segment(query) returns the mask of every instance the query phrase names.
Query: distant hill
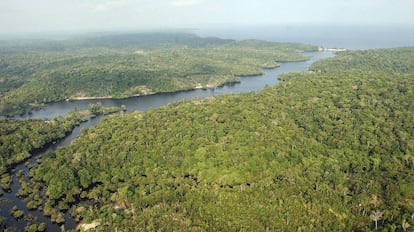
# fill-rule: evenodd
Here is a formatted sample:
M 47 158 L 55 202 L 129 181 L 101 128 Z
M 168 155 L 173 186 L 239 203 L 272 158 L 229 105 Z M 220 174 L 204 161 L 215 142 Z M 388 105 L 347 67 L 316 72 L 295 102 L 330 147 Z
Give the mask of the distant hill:
M 221 96 L 215 98 L 177 103 L 145 113 L 138 112 L 109 117 L 96 126 L 84 131 L 79 139 L 51 156 L 34 171 L 34 186 L 45 186 L 44 209 L 71 207 L 74 216 L 87 225 L 95 225 L 97 230 L 187 231 L 334 231 L 405 230 L 413 225 L 414 205 L 414 74 L 411 68 L 414 56 L 412 48 L 392 49 L 340 53 L 337 57 L 318 62 L 311 67 L 313 71 L 287 74 L 281 77 L 281 83 L 257 93 Z M 395 65 L 384 66 L 387 62 Z
M 238 82 L 240 76 L 262 74 L 261 68 L 277 67 L 279 62 L 304 60 L 308 58 L 302 55 L 303 51 L 318 50 L 315 46 L 287 43 L 275 43 L 263 41 L 237 41 L 215 38 L 202 38 L 192 34 L 180 33 L 146 33 L 142 34 L 121 34 L 78 37 L 64 40 L 34 40 L 0 41 L 0 115 L 11 115 L 25 112 L 47 103 L 70 99 L 80 99 L 98 97 L 121 98 L 165 92 L 172 92 L 210 86 L 217 86 L 227 83 Z

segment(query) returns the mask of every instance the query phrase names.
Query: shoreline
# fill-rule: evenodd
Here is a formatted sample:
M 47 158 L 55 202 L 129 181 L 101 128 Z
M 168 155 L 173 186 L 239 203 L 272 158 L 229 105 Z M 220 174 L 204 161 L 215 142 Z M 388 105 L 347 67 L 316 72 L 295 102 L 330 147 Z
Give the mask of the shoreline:
M 70 98 L 66 98 L 59 100 L 51 102 L 43 103 L 42 106 L 39 106 L 34 109 L 31 109 L 24 112 L 18 113 L 12 115 L 0 114 L 0 118 L 14 118 L 18 115 L 24 116 L 25 115 L 30 115 L 33 111 L 40 110 L 46 107 L 50 104 L 62 102 L 73 102 L 80 101 L 113 99 L 116 100 L 128 99 L 132 99 L 138 97 L 143 97 L 153 95 L 158 95 L 176 93 L 192 91 L 199 90 L 205 90 L 218 88 L 227 85 L 231 85 L 237 83 L 241 83 L 240 79 L 236 81 L 231 81 L 222 83 L 202 85 L 198 83 L 199 84 L 187 88 L 170 91 L 160 92 L 148 92 L 141 94 L 136 94 L 123 97 L 116 97 L 108 95 L 106 96 L 82 96 Z M 311 59 L 311 56 L 308 56 L 306 60 L 295 61 L 287 62 L 278 62 L 279 64 L 278 66 L 270 68 L 271 67 L 261 67 L 261 72 L 256 74 L 236 75 L 237 78 L 252 77 L 252 78 L 261 76 L 264 74 L 264 70 L 272 70 L 280 68 L 283 66 L 283 63 L 294 63 L 303 62 Z M 313 51 L 317 53 L 320 52 L 327 52 L 325 51 Z
M 105 96 L 103 97 L 80 97 L 68 98 L 64 100 L 67 101 L 75 101 L 88 100 L 103 99 L 113 99 L 113 97 L 111 96 Z
M 348 50 L 345 48 L 333 48 L 319 47 L 318 50 L 320 52 L 327 52 L 325 51 L 332 52 L 343 52 Z
M 68 98 L 64 100 L 69 102 L 72 101 L 96 100 L 105 99 L 129 99 L 137 97 L 141 97 L 155 95 L 161 94 L 176 93 L 189 91 L 200 90 L 205 90 L 212 89 L 220 87 L 237 83 L 240 83 L 240 80 L 236 81 L 234 81 L 226 82 L 218 84 L 208 84 L 204 86 L 200 85 L 194 86 L 190 88 L 173 91 L 159 92 L 153 92 L 145 94 L 135 94 L 130 96 L 117 98 L 112 96 L 94 97 L 95 96 L 87 97 L 82 97 Z M 256 75 L 236 76 L 239 77 L 254 77 L 263 75 L 263 73 Z M 63 100 L 59 101 L 56 102 L 59 102 L 63 101 Z

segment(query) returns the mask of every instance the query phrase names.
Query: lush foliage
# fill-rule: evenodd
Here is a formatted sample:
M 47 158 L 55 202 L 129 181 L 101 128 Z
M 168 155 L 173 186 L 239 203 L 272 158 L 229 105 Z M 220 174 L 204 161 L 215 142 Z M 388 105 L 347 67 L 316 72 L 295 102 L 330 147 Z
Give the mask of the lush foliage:
M 409 47 L 403 49 L 399 48 L 391 49 L 384 49 L 360 51 L 351 51 L 341 52 L 340 55 L 330 60 L 317 62 L 312 65 L 311 70 L 322 72 L 328 72 L 342 70 L 367 71 L 378 71 L 390 73 L 414 73 L 414 56 L 413 58 L 414 48 Z
M 239 42 L 214 38 L 202 38 L 189 34 L 134 34 L 132 35 L 111 35 L 79 39 L 70 39 L 59 41 L 32 41 L 6 42 L 0 43 L 0 79 L 0 114 L 10 114 L 21 113 L 28 109 L 40 106 L 45 103 L 69 99 L 79 99 L 87 97 L 103 97 L 124 98 L 133 96 L 215 86 L 239 81 L 239 76 L 261 74 L 261 67 L 277 67 L 279 61 L 295 61 L 307 59 L 300 53 L 304 51 L 316 50 L 315 46 L 287 43 L 275 43 L 253 40 Z
M 88 105 L 88 113 L 94 116 L 101 115 L 106 115 L 122 111 L 126 111 L 126 107 L 123 105 L 120 107 L 107 107 L 103 106 L 101 102 L 97 102 L 97 103 Z
M 28 178 L 24 175 L 22 169 L 16 172 L 14 169 L 17 164 L 24 161 L 29 158 L 35 153 L 37 149 L 42 149 L 48 144 L 52 143 L 64 137 L 71 132 L 74 127 L 86 119 L 80 112 L 71 112 L 67 117 L 58 117 L 47 121 L 36 119 L 19 120 L 13 119 L 0 119 L 0 206 L 0 213 L 5 214 L 3 204 L 9 204 L 8 198 L 2 198 L 3 190 L 7 191 L 11 191 L 13 182 L 17 177 L 20 184 L 20 189 L 15 195 L 19 197 L 32 196 L 27 201 L 27 209 L 38 209 L 42 204 L 42 200 L 40 191 L 33 191 L 32 189 L 40 189 L 40 186 L 32 185 L 37 188 L 29 187 Z M 17 220 L 33 223 L 36 220 L 31 213 L 26 214 L 23 210 L 14 205 L 9 214 Z M 46 226 L 44 223 L 28 225 L 26 231 L 44 231 Z M 14 231 L 12 227 L 8 227 L 0 217 L 0 230 L 5 229 L 5 231 Z M 31 168 L 33 164 L 26 162 L 27 168 Z M 105 110 L 105 107 L 100 108 Z
M 368 230 L 378 228 L 386 230 L 407 229 L 414 221 L 414 74 L 405 58 L 413 59 L 414 55 L 412 48 L 349 53 L 318 63 L 313 67 L 324 67 L 324 71 L 286 74 L 281 83 L 257 93 L 223 96 L 209 99 L 178 103 L 148 112 L 111 116 L 97 126 L 84 131 L 81 137 L 68 146 L 53 154 L 33 172 L 35 182 L 46 186 L 46 201 L 44 209 L 72 207 L 74 216 L 102 231 L 114 230 L 183 231 L 191 230 L 226 231 L 324 230 L 335 231 Z M 397 69 L 382 68 L 382 61 L 376 64 L 364 64 L 379 56 L 401 66 Z M 338 63 L 343 57 L 360 60 L 344 68 Z
M 22 120 L 10 119 L 0 119 L 0 175 L 7 171 L 7 168 L 26 159 L 32 155 L 29 153 L 36 149 L 42 148 L 44 145 L 63 137 L 84 119 L 78 112 L 74 112 L 66 117 L 58 117 L 47 121 L 35 119 Z

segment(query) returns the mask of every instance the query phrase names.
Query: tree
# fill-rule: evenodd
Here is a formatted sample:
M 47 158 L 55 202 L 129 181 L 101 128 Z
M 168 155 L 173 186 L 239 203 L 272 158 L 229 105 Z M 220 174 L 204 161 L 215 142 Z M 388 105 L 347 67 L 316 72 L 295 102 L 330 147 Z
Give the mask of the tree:
M 382 216 L 383 218 L 383 212 L 382 212 L 378 210 L 377 210 L 373 212 L 370 217 L 375 223 L 375 229 L 379 228 L 378 227 L 378 221 L 381 220 Z
M 402 227 L 405 232 L 411 225 L 404 219 L 402 223 Z

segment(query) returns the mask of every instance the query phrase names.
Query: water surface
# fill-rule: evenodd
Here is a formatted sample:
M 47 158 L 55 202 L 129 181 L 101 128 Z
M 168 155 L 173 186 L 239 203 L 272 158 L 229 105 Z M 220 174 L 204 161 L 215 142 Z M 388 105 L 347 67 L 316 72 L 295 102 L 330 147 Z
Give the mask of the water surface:
M 32 118 L 48 119 L 58 116 L 65 116 L 69 111 L 85 109 L 90 105 L 88 104 L 100 102 L 106 106 L 120 106 L 125 105 L 129 112 L 137 110 L 142 111 L 146 111 L 152 108 L 156 108 L 175 102 L 182 100 L 198 98 L 203 98 L 232 93 L 254 92 L 262 90 L 267 85 L 276 85 L 279 81 L 277 77 L 281 74 L 294 71 L 306 71 L 312 63 L 318 60 L 334 56 L 333 52 L 310 52 L 305 54 L 311 58 L 309 60 L 301 62 L 290 62 L 282 63 L 280 67 L 275 69 L 267 69 L 263 70 L 264 74 L 259 76 L 245 77 L 241 77 L 240 83 L 234 83 L 210 89 L 199 89 L 170 93 L 162 93 L 153 95 L 136 97 L 125 99 L 101 99 L 93 100 L 71 101 L 64 101 L 48 104 L 40 110 L 35 110 L 32 113 L 14 117 L 19 119 Z
M 317 60 L 334 56 L 333 52 L 314 52 L 305 54 L 311 57 L 308 61 L 296 62 L 282 63 L 280 68 L 263 70 L 264 74 L 259 76 L 245 77 L 241 77 L 240 83 L 231 84 L 209 89 L 200 89 L 171 93 L 167 93 L 124 99 L 102 99 L 96 100 L 68 101 L 63 101 L 50 104 L 39 110 L 34 111 L 30 114 L 23 115 L 14 117 L 19 119 L 34 118 L 46 119 L 66 115 L 67 113 L 76 109 L 83 109 L 87 108 L 89 104 L 99 102 L 106 106 L 120 106 L 125 105 L 129 111 L 139 110 L 146 111 L 150 109 L 159 107 L 182 100 L 198 98 L 203 98 L 232 93 L 255 92 L 262 90 L 267 85 L 274 85 L 279 82 L 278 75 L 288 72 L 308 70 L 309 66 Z M 24 220 L 16 220 L 8 214 L 13 206 L 17 205 L 19 209 L 24 211 L 26 215 L 30 215 L 36 217 L 36 222 L 45 222 L 47 226 L 47 231 L 60 231 L 60 226 L 51 222 L 50 218 L 44 216 L 40 210 L 36 210 L 32 211 L 28 210 L 22 199 L 18 198 L 15 194 L 19 191 L 20 185 L 15 174 L 21 169 L 27 176 L 28 168 L 22 163 L 17 165 L 12 172 L 13 178 L 12 191 L 3 195 L 0 199 L 8 201 L 2 203 L 0 209 L 0 215 L 6 218 L 6 226 L 13 226 L 22 232 L 27 224 Z M 87 128 L 97 124 L 104 117 L 100 116 L 83 123 L 72 131 L 68 136 L 54 144 L 48 146 L 44 149 L 36 152 L 28 161 L 33 164 L 36 163 L 36 159 L 67 145 L 79 136 L 82 128 Z M 66 212 L 64 229 L 74 229 L 76 226 L 76 221 Z

